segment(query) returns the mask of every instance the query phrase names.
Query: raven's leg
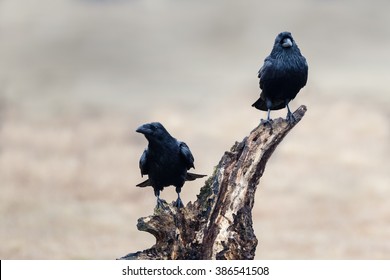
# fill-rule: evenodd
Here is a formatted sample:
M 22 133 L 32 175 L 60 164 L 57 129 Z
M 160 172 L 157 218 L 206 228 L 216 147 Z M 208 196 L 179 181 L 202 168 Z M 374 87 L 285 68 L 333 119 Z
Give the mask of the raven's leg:
M 156 188 L 155 190 L 154 188 L 154 192 L 157 199 L 157 206 L 155 207 L 165 209 L 164 205 L 163 204 L 163 200 L 161 200 L 159 196 L 160 196 L 160 190 Z
M 270 111 L 272 110 L 268 109 L 267 114 L 267 122 L 271 121 L 270 120 Z
M 286 100 L 286 106 L 288 111 L 286 119 L 289 123 L 294 123 L 296 120 L 292 112 L 291 112 L 289 107 L 288 104 L 290 100 Z
M 261 124 L 267 125 L 271 125 L 272 119 L 270 119 L 270 113 L 272 106 L 272 102 L 267 97 L 266 100 L 266 105 L 268 110 L 267 113 L 267 119 L 265 120 L 262 119 L 261 122 Z
M 176 206 L 178 208 L 183 208 L 184 206 L 182 202 L 180 197 L 181 187 L 176 187 L 176 191 L 178 195 L 178 197 L 176 201 L 174 206 Z

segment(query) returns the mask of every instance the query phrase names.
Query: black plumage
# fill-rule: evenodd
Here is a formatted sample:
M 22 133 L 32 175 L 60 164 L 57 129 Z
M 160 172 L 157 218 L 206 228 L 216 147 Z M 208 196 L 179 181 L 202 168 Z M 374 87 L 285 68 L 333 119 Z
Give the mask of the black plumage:
M 295 98 L 298 93 L 306 84 L 308 76 L 308 66 L 305 58 L 301 53 L 290 32 L 282 32 L 276 37 L 273 48 L 270 55 L 265 59 L 264 64 L 261 68 L 258 73 L 260 88 L 262 91 L 260 97 L 252 106 L 263 111 L 268 111 L 266 123 L 270 123 L 270 110 L 278 110 L 287 107 L 287 120 L 291 122 L 295 122 L 295 119 L 289 108 L 288 103 Z
M 184 206 L 180 198 L 181 189 L 186 181 L 190 181 L 207 176 L 187 172 L 190 168 L 194 168 L 194 158 L 189 148 L 186 143 L 177 140 L 168 133 L 161 123 L 157 122 L 141 125 L 136 131 L 143 134 L 149 142 L 147 147 L 141 156 L 139 164 L 141 175 L 148 175 L 148 179 L 136 186 L 143 187 L 152 186 L 156 197 L 157 197 L 157 207 L 163 206 L 159 197 L 161 192 L 166 187 L 172 185 L 176 187 L 176 191 L 178 195 L 176 206 L 179 208 Z

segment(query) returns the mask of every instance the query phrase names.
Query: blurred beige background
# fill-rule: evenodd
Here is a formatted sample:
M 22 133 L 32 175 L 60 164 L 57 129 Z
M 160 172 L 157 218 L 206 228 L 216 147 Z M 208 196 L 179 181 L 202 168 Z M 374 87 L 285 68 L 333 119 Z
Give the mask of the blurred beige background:
M 139 189 L 134 186 L 142 180 L 138 167 L 138 161 L 147 141 L 134 130 L 141 124 L 152 121 L 161 121 L 173 135 L 189 145 L 195 157 L 196 172 L 210 174 L 225 150 L 248 134 L 266 115 L 250 106 L 259 96 L 257 71 L 271 50 L 275 36 L 281 31 L 290 30 L 309 63 L 309 83 L 291 104 L 293 110 L 303 103 L 309 107 L 305 117 L 278 148 L 269 162 L 259 186 L 253 211 L 255 231 L 259 242 L 256 259 L 390 259 L 390 92 L 389 88 L 390 42 L 389 1 L 319 0 L 277 1 L 89 0 L 0 0 L 0 218 L 0 259 L 113 259 L 151 246 L 155 238 L 136 229 L 137 218 L 152 214 L 155 203 L 152 189 Z M 182 193 L 183 202 L 194 201 L 203 181 L 186 183 Z M 171 201 L 176 197 L 173 187 L 162 192 L 163 199 Z M 286 110 L 272 112 L 272 117 L 285 117 Z

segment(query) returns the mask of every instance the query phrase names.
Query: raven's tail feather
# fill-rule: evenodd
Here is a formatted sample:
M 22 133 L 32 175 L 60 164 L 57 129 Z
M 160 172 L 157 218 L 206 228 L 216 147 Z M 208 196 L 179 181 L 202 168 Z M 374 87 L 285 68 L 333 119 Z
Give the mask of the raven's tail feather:
M 143 188 L 144 187 L 151 186 L 149 179 L 146 180 L 136 185 L 138 187 L 142 187 Z
M 202 178 L 208 175 L 203 175 L 187 172 L 186 181 L 191 181 L 195 180 L 199 178 Z M 146 180 L 136 185 L 138 187 L 144 188 L 145 187 L 152 186 L 149 180 L 149 179 Z
M 202 175 L 193 173 L 187 172 L 186 180 L 188 181 L 192 181 L 198 179 L 198 178 L 202 178 L 208 175 Z
M 259 110 L 264 111 L 268 111 L 267 104 L 266 106 L 266 101 L 261 98 L 263 97 L 260 97 L 256 102 L 252 104 L 252 107 L 254 107 Z M 270 109 L 273 110 L 279 110 L 285 108 L 286 106 L 285 100 L 273 100 L 272 105 Z
M 252 104 L 252 107 L 254 107 L 259 110 L 266 111 L 268 111 L 268 108 L 267 108 L 265 100 L 264 100 L 260 97 L 256 102 Z

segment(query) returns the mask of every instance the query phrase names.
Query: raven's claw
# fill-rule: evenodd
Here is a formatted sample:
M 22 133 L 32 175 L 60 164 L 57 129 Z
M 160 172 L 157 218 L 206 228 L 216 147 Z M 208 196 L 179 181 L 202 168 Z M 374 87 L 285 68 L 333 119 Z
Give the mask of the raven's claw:
M 179 196 L 174 204 L 174 206 L 178 208 L 179 210 L 179 208 L 183 208 L 184 206 L 180 198 Z
M 260 122 L 261 125 L 268 126 L 272 127 L 272 124 L 273 120 L 271 119 L 265 119 L 267 120 L 261 119 Z
M 295 123 L 296 121 L 296 119 L 294 115 L 292 114 L 294 113 L 289 112 L 286 117 L 286 121 L 290 123 L 291 124 Z
M 157 198 L 157 203 L 156 208 L 158 209 L 162 208 L 161 209 L 165 210 L 167 209 L 164 205 L 164 203 L 165 201 L 159 198 Z

